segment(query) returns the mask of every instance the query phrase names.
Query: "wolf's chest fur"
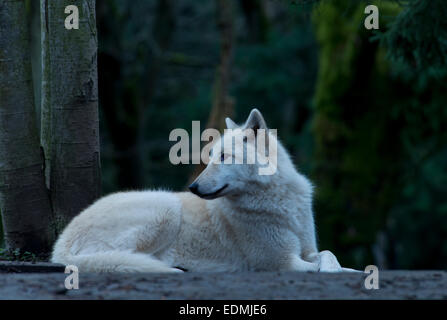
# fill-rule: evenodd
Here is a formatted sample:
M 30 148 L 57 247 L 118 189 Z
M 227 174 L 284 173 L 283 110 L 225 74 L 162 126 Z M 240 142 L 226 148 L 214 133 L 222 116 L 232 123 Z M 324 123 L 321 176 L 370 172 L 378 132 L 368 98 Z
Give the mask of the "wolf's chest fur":
M 235 211 L 227 206 L 224 201 L 216 200 L 206 202 L 188 193 L 178 193 L 182 203 L 182 219 L 178 231 L 178 235 L 171 248 L 163 253 L 164 258 L 169 260 L 173 265 L 177 265 L 183 268 L 199 271 L 212 271 L 221 268 L 226 270 L 230 269 L 239 270 L 276 270 L 286 268 L 288 256 L 293 252 L 298 253 L 299 247 L 293 224 L 289 221 L 287 216 L 271 216 L 267 214 L 252 212 Z

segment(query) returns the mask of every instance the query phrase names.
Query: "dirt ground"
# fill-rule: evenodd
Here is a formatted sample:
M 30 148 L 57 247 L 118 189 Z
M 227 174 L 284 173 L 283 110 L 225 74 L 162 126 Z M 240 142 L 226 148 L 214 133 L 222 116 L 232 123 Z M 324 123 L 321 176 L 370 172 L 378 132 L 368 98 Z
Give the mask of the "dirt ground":
M 367 275 L 360 273 L 340 273 L 336 274 L 320 273 L 279 272 L 259 273 L 202 273 L 166 274 L 79 274 L 79 290 L 66 290 L 64 284 L 66 274 L 60 273 L 0 273 L 0 299 L 220 299 L 224 300 L 231 299 L 447 299 L 447 271 L 381 271 L 379 277 L 379 290 L 365 290 L 364 281 Z

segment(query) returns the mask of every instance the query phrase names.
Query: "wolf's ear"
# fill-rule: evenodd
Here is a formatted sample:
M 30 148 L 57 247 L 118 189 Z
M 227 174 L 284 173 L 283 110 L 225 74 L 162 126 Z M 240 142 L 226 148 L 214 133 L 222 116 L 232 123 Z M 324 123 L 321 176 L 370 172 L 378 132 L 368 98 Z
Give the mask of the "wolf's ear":
M 228 129 L 234 129 L 238 128 L 238 126 L 233 120 L 228 117 L 225 120 L 227 128 Z
M 262 115 L 258 109 L 254 108 L 250 113 L 250 114 L 244 126 L 244 129 L 252 129 L 256 136 L 258 128 L 259 129 L 263 129 L 267 130 L 267 126 L 265 121 Z

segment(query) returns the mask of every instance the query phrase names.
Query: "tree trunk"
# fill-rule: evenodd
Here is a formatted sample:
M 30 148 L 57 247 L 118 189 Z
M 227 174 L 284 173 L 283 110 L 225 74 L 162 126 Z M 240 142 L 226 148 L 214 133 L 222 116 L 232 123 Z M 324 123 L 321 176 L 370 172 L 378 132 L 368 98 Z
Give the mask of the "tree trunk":
M 30 48 L 30 38 L 26 20 L 25 1 L 21 0 L 0 0 L 0 7 L 0 175 L 0 207 L 5 235 L 5 243 L 8 248 L 39 253 L 48 251 L 53 239 L 53 234 L 49 228 L 51 217 L 51 207 L 44 181 L 43 166 L 36 125 L 33 94 Z
M 220 61 L 217 68 L 213 91 L 213 95 L 212 108 L 207 123 L 206 128 L 213 128 L 222 132 L 225 128 L 225 118 L 233 116 L 234 108 L 234 99 L 229 96 L 229 85 L 231 73 L 231 65 L 233 56 L 234 38 L 234 21 L 233 2 L 226 0 L 216 0 L 217 19 L 221 37 L 221 48 Z M 206 166 L 202 161 L 194 170 L 190 178 L 188 183 L 191 183 L 203 170 Z
M 249 38 L 252 42 L 257 43 L 266 43 L 269 29 L 269 23 L 267 15 L 266 16 L 264 5 L 262 0 L 240 0 L 241 9 L 244 16 L 246 25 L 247 25 Z
M 51 163 L 50 159 L 51 153 L 51 115 L 50 98 L 49 63 L 48 24 L 48 13 L 47 6 L 48 0 L 40 0 L 40 15 L 41 13 L 40 25 L 41 35 L 40 39 L 41 43 L 41 80 L 40 113 L 40 142 L 44 151 L 45 171 L 45 179 L 47 188 L 50 189 L 50 173 Z
M 26 4 L 28 8 L 28 25 L 30 37 L 31 56 L 32 74 L 34 93 L 34 98 L 36 114 L 36 126 L 39 133 L 40 131 L 40 109 L 41 95 L 40 97 L 41 89 L 41 60 L 40 19 L 40 2 L 35 0 L 27 0 Z
M 229 85 L 231 73 L 231 66 L 233 55 L 234 39 L 233 2 L 226 0 L 217 0 L 218 26 L 220 30 L 221 38 L 221 49 L 220 62 L 217 71 L 214 86 L 213 99 L 213 103 L 207 127 L 222 130 L 225 128 L 225 117 L 232 117 L 234 103 L 233 99 L 229 96 Z
M 65 0 L 55 1 L 43 0 L 42 5 L 43 12 L 42 31 L 43 55 L 42 122 L 42 142 L 48 164 L 51 159 L 51 167 L 49 171 L 49 184 L 53 209 L 56 225 L 56 230 L 60 232 L 63 228 L 72 218 L 98 198 L 100 194 L 100 161 L 98 105 L 97 58 L 97 41 L 95 7 L 95 0 Z M 67 16 L 64 12 L 67 5 L 76 5 L 79 9 L 79 29 L 66 30 L 64 23 Z

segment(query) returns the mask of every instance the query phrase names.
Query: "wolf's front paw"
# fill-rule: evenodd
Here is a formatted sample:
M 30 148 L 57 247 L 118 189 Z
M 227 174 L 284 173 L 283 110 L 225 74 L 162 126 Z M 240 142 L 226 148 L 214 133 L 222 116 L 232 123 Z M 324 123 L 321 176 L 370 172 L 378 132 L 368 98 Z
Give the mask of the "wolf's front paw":
M 320 257 L 319 262 L 319 272 L 341 272 L 342 268 L 339 263 L 337 259 L 333 253 L 327 250 L 326 250 L 319 253 Z

